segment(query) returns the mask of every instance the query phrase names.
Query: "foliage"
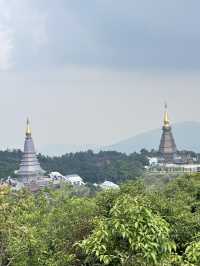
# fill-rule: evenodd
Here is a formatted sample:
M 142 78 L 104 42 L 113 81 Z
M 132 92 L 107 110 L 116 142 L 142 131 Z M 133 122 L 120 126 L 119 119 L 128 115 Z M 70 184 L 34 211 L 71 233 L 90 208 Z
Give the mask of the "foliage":
M 148 162 L 146 156 L 136 153 L 129 155 L 113 151 L 102 151 L 98 153 L 95 153 L 90 150 L 86 152 L 71 153 L 64 155 L 60 157 L 53 157 L 55 158 L 45 157 L 40 155 L 39 157 L 42 167 L 48 171 L 56 170 L 62 173 L 67 174 L 71 174 L 76 173 L 85 178 L 85 181 L 92 183 L 99 183 L 105 181 L 106 179 L 117 183 L 128 179 L 132 179 L 137 177 L 143 174 L 144 167 Z
M 196 242 L 194 242 L 190 244 L 191 245 L 187 247 L 186 252 L 186 256 L 189 262 L 194 263 L 198 265 L 200 265 L 200 241 Z
M 19 164 L 21 156 L 22 156 L 22 152 L 19 150 L 15 150 L 11 151 L 8 150 L 4 151 L 0 151 L 0 179 L 11 175 L 13 176 L 15 170 L 18 169 Z
M 40 154 L 38 157 L 42 167 L 48 172 L 54 171 L 58 171 L 65 175 L 74 173 L 78 174 L 85 179 L 85 181 L 92 183 L 101 183 L 106 179 L 117 183 L 129 179 L 133 179 L 143 174 L 144 166 L 148 164 L 146 156 L 138 153 L 134 153 L 129 156 L 125 154 L 113 151 L 111 151 L 95 153 L 89 150 L 90 151 L 84 152 L 71 153 L 58 157 L 52 157 L 44 156 Z M 22 156 L 22 152 L 18 150 L 10 151 L 0 151 L 0 179 L 9 176 L 13 176 L 15 170 L 19 168 L 20 161 Z
M 94 193 L 94 191 L 90 192 L 90 186 L 79 193 L 76 188 L 65 186 L 58 190 L 46 189 L 34 195 L 25 190 L 13 193 L 8 187 L 0 185 L 0 266 L 93 266 L 97 265 L 150 266 L 200 266 L 200 174 L 182 176 L 166 181 L 160 176 L 160 181 L 153 178 L 151 182 L 144 182 L 140 179 L 127 182 L 121 185 L 120 190 L 111 190 Z M 152 188 L 153 182 L 162 186 Z
M 70 197 L 69 189 L 65 189 L 64 191 L 46 193 L 42 192 L 36 196 L 24 191 L 6 196 L 4 200 L 7 204 L 6 210 L 4 210 L 4 216 L 1 215 L 1 222 L 3 218 L 4 223 L 0 224 L 1 247 L 5 247 L 1 252 L 1 265 L 30 266 L 41 266 L 45 265 L 52 266 L 62 266 L 71 265 L 75 260 L 75 255 L 73 252 L 73 243 L 84 238 L 90 230 L 91 226 L 91 221 L 95 207 L 94 203 L 90 199 Z
M 172 181 L 167 184 L 163 192 L 157 194 L 155 193 L 151 196 L 151 200 L 150 205 L 159 212 L 160 215 L 165 218 L 167 222 L 171 224 L 172 232 L 172 237 L 177 245 L 177 251 L 181 256 L 185 251 L 187 245 L 193 241 L 194 236 L 200 232 L 200 214 L 199 210 L 200 202 L 199 194 L 200 190 L 200 182 L 199 175 L 195 175 L 191 176 L 187 176 L 179 177 Z
M 97 220 L 95 229 L 90 237 L 82 242 L 81 246 L 85 251 L 87 255 L 87 261 L 91 260 L 91 264 L 99 262 L 103 265 L 156 265 L 168 257 L 175 248 L 175 244 L 170 241 L 169 236 L 169 226 L 166 221 L 162 219 L 143 206 L 135 199 L 128 196 L 123 197 L 118 199 L 116 203 L 110 211 L 110 217 Z

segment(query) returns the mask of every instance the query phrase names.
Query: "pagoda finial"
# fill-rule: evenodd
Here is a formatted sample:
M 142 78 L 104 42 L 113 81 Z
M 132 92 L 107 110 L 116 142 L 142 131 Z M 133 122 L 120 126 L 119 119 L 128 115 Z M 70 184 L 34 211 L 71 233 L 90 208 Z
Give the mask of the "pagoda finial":
M 165 102 L 164 108 L 165 106 L 164 119 L 164 127 L 169 127 L 170 125 L 169 117 L 167 109 L 168 105 L 167 107 L 167 102 Z
M 28 117 L 27 119 L 27 125 L 26 132 L 26 136 L 31 136 L 31 132 L 30 121 Z

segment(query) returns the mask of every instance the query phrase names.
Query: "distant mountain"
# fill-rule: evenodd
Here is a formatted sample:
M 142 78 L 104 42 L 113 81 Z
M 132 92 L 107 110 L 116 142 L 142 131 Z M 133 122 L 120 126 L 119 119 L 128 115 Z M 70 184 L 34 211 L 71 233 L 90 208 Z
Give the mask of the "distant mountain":
M 143 148 L 147 149 L 148 150 L 154 149 L 158 149 L 161 136 L 161 129 L 155 129 L 138 135 L 105 148 L 105 150 L 114 150 L 126 153 L 131 153 L 135 151 L 139 151 Z M 185 149 L 186 150 L 191 150 L 196 152 L 200 152 L 200 122 L 181 122 L 183 123 L 179 123 L 172 125 L 172 129 L 173 133 L 177 146 L 178 149 L 181 150 Z
M 67 153 L 72 152 L 85 151 L 89 149 L 93 150 L 93 151 L 97 152 L 101 150 L 112 150 L 121 152 L 129 154 L 135 151 L 140 151 L 143 147 L 149 150 L 154 149 L 158 149 L 161 136 L 161 128 L 149 131 L 148 131 L 117 143 L 113 145 L 109 146 L 100 147 L 96 145 L 81 145 L 83 146 L 75 145 L 58 144 L 56 145 L 47 145 L 41 148 L 40 152 L 51 156 L 58 155 L 58 156 Z M 183 149 L 187 150 L 191 150 L 196 152 L 200 152 L 200 122 L 183 122 L 181 123 L 173 124 L 172 127 L 173 134 L 177 145 L 178 149 L 183 150 Z

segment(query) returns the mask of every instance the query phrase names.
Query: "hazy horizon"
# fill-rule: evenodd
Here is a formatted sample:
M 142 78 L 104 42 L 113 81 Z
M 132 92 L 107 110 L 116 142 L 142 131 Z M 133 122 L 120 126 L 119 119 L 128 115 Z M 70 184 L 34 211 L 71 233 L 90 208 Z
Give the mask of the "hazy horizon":
M 0 0 L 0 68 L 1 98 L 0 113 L 1 129 L 0 148 L 23 148 L 26 117 L 30 117 L 36 147 L 40 147 L 50 144 L 63 144 L 78 145 L 82 144 L 109 145 L 149 130 L 161 127 L 162 123 L 164 101 L 168 102 L 170 118 L 172 123 L 187 121 L 200 121 L 200 109 L 199 105 L 200 91 L 200 55 L 199 51 L 200 37 L 200 18 L 198 12 L 200 5 L 196 0 L 192 3 L 185 1 L 173 1 L 161 2 L 157 0 L 151 1 L 126 1 L 126 3 L 110 1 L 68 1 L 60 0 L 56 1 L 22 0 Z

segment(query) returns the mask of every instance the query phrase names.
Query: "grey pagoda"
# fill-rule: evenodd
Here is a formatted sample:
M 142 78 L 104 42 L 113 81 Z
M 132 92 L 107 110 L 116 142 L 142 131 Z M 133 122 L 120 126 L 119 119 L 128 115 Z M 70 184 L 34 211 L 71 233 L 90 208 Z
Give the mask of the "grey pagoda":
M 27 123 L 26 134 L 24 145 L 24 150 L 19 170 L 16 171 L 16 173 L 19 177 L 22 182 L 25 183 L 35 182 L 40 176 L 44 175 L 45 172 L 41 167 L 37 158 L 33 140 L 32 137 L 29 119 L 27 119 Z

